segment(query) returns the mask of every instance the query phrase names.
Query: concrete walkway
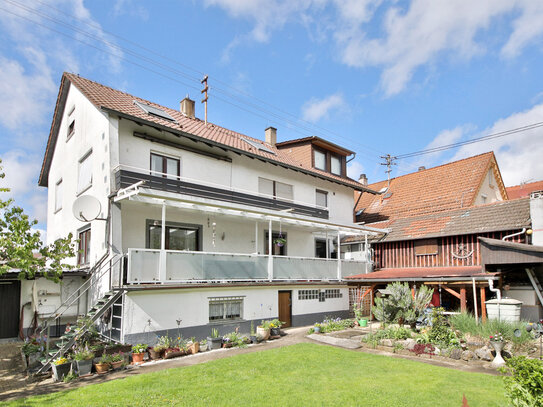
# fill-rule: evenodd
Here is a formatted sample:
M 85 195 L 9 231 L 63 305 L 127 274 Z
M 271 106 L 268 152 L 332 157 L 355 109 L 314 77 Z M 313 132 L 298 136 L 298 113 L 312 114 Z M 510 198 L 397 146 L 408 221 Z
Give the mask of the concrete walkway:
M 360 347 L 359 339 L 353 334 L 364 335 L 367 330 L 358 328 L 353 332 L 340 332 L 337 338 L 330 334 L 305 336 L 309 327 L 285 328 L 287 335 L 277 340 L 251 345 L 246 348 L 233 348 L 204 352 L 175 359 L 155 361 L 121 371 L 102 375 L 95 375 L 69 383 L 55 382 L 50 378 L 45 380 L 32 382 L 32 378 L 27 379 L 22 371 L 19 352 L 20 344 L 12 352 L 14 357 L 0 361 L 0 401 L 6 401 L 35 395 L 51 393 L 69 389 L 71 390 L 91 384 L 103 383 L 108 381 L 140 374 L 178 367 L 189 366 L 242 354 L 250 353 L 287 346 L 299 343 L 319 343 L 343 348 L 358 352 L 363 352 L 401 358 L 459 370 L 491 374 L 496 374 L 496 371 L 477 365 L 467 365 L 461 362 L 430 359 L 424 359 L 419 357 L 402 355 Z

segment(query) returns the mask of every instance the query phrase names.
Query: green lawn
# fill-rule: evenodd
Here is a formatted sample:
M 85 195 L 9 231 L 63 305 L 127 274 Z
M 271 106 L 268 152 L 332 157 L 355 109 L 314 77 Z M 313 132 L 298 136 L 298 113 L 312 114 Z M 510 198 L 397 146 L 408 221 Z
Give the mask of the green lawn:
M 78 389 L 40 396 L 14 402 L 9 405 L 100 406 L 200 405 L 205 406 L 239 405 L 278 406 L 334 405 L 345 406 L 452 406 L 459 407 L 462 403 L 462 393 L 466 395 L 470 406 L 504 406 L 502 379 L 495 376 L 464 372 L 401 359 L 350 351 L 316 344 L 298 344 L 287 347 L 241 355 L 183 368 L 175 368 L 84 387 Z

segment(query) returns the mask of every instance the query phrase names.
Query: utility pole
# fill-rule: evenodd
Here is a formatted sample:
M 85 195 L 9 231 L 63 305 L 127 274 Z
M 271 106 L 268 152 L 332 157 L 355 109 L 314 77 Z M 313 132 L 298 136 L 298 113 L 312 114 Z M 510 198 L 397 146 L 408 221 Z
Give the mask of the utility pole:
M 391 188 L 390 187 L 390 174 L 392 170 L 392 165 L 398 165 L 393 161 L 397 160 L 397 157 L 389 155 L 388 153 L 386 156 L 381 156 L 379 157 L 385 160 L 385 162 L 379 164 L 387 166 L 387 170 L 385 172 L 387 173 L 388 179 L 388 184 L 387 189 Z
M 208 97 L 208 91 L 209 89 L 207 81 L 208 81 L 208 75 L 205 75 L 203 79 L 201 81 L 202 84 L 204 84 L 204 89 L 200 92 L 204 94 L 204 99 L 202 99 L 201 103 L 204 103 L 205 107 L 205 125 L 207 125 L 207 121 L 208 103 L 207 105 Z

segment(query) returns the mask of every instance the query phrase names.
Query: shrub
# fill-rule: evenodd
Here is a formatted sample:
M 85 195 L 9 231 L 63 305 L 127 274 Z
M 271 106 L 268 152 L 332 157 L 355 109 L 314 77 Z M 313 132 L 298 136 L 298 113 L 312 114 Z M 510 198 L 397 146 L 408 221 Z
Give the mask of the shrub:
M 411 351 L 412 352 L 418 355 L 423 354 L 434 354 L 435 349 L 433 345 L 428 343 L 426 344 L 421 344 L 417 343 Z
M 375 302 L 374 315 L 380 322 L 387 323 L 395 322 L 401 325 L 406 323 L 413 326 L 418 318 L 423 312 L 430 302 L 432 297 L 433 291 L 429 288 L 425 286 L 420 287 L 413 296 L 407 283 L 398 282 L 387 285 L 387 289 L 392 293 L 386 297 L 376 297 Z
M 385 339 L 404 340 L 412 337 L 412 332 L 409 328 L 401 327 L 391 327 L 384 329 L 382 329 L 372 334 L 366 335 L 362 340 L 368 343 L 377 342 L 380 340 Z
M 31 342 L 25 342 L 22 347 L 22 352 L 27 356 L 29 356 L 31 354 L 36 353 L 40 351 L 41 347 L 39 344 Z
M 506 362 L 506 366 L 502 369 L 502 373 L 510 374 L 511 376 L 505 377 L 504 380 L 506 395 L 509 399 L 512 405 L 516 407 L 533 406 L 539 406 L 543 405 L 543 362 L 539 360 L 529 359 L 523 356 L 509 358 Z
M 443 313 L 443 308 L 437 307 L 432 310 L 432 315 L 431 317 L 432 325 L 428 333 L 428 341 L 441 347 L 444 348 L 452 346 L 459 346 L 460 342 L 455 333 L 450 329 L 448 325 L 447 320 Z

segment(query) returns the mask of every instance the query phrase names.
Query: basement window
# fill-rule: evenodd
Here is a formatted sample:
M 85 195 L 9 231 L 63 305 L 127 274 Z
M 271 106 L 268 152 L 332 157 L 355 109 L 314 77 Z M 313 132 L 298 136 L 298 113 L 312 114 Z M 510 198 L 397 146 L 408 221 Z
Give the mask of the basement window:
M 244 297 L 209 297 L 209 321 L 210 323 L 214 322 L 229 321 L 242 319 L 243 309 L 243 303 Z
M 326 289 L 325 292 L 325 298 L 329 299 L 334 298 L 342 298 L 342 294 L 340 290 L 341 289 Z

